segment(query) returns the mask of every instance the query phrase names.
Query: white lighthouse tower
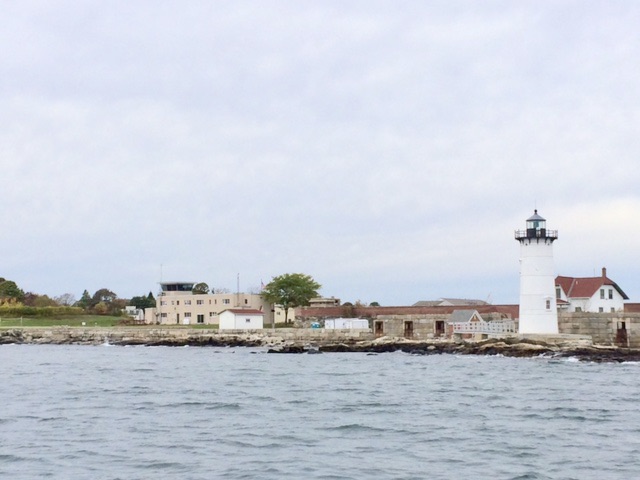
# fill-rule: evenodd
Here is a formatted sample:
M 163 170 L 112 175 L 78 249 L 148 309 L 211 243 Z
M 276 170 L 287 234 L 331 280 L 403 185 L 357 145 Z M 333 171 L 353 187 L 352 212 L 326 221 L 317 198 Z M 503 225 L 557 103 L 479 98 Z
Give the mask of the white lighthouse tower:
M 558 237 L 557 230 L 546 230 L 546 220 L 535 212 L 526 222 L 526 230 L 516 230 L 515 237 L 520 243 L 520 293 L 519 316 L 519 334 L 558 334 L 558 322 L 555 289 L 553 257 L 553 243 Z

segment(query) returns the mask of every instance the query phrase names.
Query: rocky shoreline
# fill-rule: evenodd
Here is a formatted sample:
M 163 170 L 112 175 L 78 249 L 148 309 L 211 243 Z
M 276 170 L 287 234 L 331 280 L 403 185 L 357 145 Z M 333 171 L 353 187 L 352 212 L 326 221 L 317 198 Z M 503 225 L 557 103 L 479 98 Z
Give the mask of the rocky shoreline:
M 313 346 L 305 346 L 295 345 L 269 349 L 269 353 L 291 353 L 295 354 L 306 353 L 351 352 L 376 354 L 401 351 L 408 354 L 423 355 L 451 354 L 456 355 L 479 355 L 500 356 L 520 358 L 535 357 L 558 358 L 572 358 L 586 362 L 605 363 L 640 362 L 640 350 L 612 347 L 599 346 L 559 347 L 555 345 L 522 341 L 515 343 L 506 343 L 500 340 L 486 340 L 481 342 L 439 343 L 417 342 L 413 343 L 401 342 L 391 342 L 377 345 L 368 343 L 351 345 L 344 344 Z
M 0 345 L 14 344 L 93 345 L 105 344 L 123 346 L 153 346 L 240 347 L 266 348 L 268 353 L 291 354 L 345 352 L 354 352 L 376 354 L 399 351 L 416 355 L 452 354 L 457 355 L 499 355 L 509 357 L 575 358 L 581 361 L 598 362 L 640 362 L 640 349 L 633 349 L 594 345 L 582 338 L 559 338 L 554 342 L 550 340 L 513 337 L 495 338 L 480 341 L 446 340 L 436 339 L 424 341 L 390 337 L 375 338 L 371 335 L 358 336 L 340 335 L 319 335 L 315 332 L 271 332 L 263 331 L 228 333 L 222 334 L 216 330 L 172 329 L 100 329 L 57 327 L 48 329 L 26 328 L 13 328 L 0 330 Z

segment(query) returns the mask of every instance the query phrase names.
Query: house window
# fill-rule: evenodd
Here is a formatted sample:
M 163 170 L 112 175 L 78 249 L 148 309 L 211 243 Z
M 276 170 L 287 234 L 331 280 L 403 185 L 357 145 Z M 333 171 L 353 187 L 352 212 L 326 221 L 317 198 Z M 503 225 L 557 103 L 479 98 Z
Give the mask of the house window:
M 184 304 L 187 305 L 191 305 L 191 300 L 185 300 Z
M 209 311 L 209 316 L 210 318 L 215 316 L 216 314 L 216 312 L 211 311 L 210 313 Z
M 603 313 L 604 309 L 603 311 L 603 307 L 599 307 L 599 313 Z
M 549 299 L 547 299 L 546 302 L 546 309 L 549 310 L 550 310 L 551 306 L 551 303 Z
M 203 305 L 204 303 L 204 301 L 202 300 L 197 300 L 196 303 L 197 301 L 197 305 Z
M 245 323 L 251 323 L 251 319 L 250 318 L 246 318 L 245 321 Z
M 580 307 L 575 307 L 575 312 L 582 312 L 582 308 Z
M 176 302 L 176 305 L 179 305 L 180 304 L 178 299 Z
M 191 312 L 185 312 L 184 315 L 185 318 L 190 318 L 191 316 Z
M 204 323 L 204 314 L 198 314 L 197 317 L 197 323 L 202 324 Z
M 605 291 L 604 289 L 600 289 L 600 298 L 603 299 L 605 298 Z
M 223 299 L 222 302 L 224 304 L 230 304 L 230 299 Z
M 167 318 L 167 313 L 161 313 L 161 317 L 163 318 Z
M 556 299 L 560 299 L 561 297 L 561 289 L 558 285 L 556 288 Z
M 159 303 L 163 306 L 167 305 L 167 302 L 163 300 L 164 301 L 162 301 Z
M 244 299 L 245 306 L 247 303 L 248 305 L 248 299 Z
M 613 299 L 613 290 L 611 289 L 609 289 L 609 299 Z

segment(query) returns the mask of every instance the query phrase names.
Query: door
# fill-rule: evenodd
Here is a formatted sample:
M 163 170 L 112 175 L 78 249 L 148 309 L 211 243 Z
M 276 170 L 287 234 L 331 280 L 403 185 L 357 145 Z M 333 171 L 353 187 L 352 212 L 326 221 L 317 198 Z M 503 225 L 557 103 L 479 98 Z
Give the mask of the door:
M 381 321 L 376 321 L 374 325 L 374 332 L 375 336 L 381 336 L 384 334 L 383 327 L 383 322 Z
M 413 322 L 414 321 L 408 321 L 404 322 L 404 337 L 407 338 L 413 338 L 414 327 Z
M 622 321 L 618 323 L 616 335 L 616 341 L 615 339 L 616 346 L 623 347 L 628 347 L 628 338 L 626 326 L 626 321 Z

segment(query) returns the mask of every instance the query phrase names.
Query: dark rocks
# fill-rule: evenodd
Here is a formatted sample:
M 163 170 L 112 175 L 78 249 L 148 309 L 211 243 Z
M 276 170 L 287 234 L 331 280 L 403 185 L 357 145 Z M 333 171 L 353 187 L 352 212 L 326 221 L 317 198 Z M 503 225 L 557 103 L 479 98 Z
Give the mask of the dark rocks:
M 564 358 L 576 358 L 581 361 L 586 361 L 600 363 L 610 362 L 614 363 L 631 362 L 640 362 L 640 350 L 636 349 L 619 348 L 615 347 L 610 348 L 594 347 L 588 347 L 570 350 L 562 350 L 555 355 Z
M 634 349 L 585 345 L 583 339 L 562 338 L 560 343 L 548 343 L 554 339 L 513 337 L 485 340 L 480 342 L 435 340 L 414 341 L 401 338 L 383 337 L 362 341 L 342 337 L 324 338 L 313 337 L 297 334 L 295 338 L 286 338 L 286 333 L 271 334 L 267 332 L 235 334 L 222 334 L 216 331 L 206 331 L 183 329 L 146 329 L 127 327 L 108 329 L 58 327 L 54 328 L 18 328 L 0 329 L 0 344 L 23 344 L 96 345 L 102 344 L 121 345 L 221 347 L 253 347 L 268 348 L 268 353 L 300 354 L 305 353 L 356 352 L 375 354 L 399 351 L 414 355 L 437 355 L 444 354 L 467 355 L 499 355 L 509 357 L 524 357 L 575 358 L 581 361 L 602 362 L 619 362 L 640 361 L 640 349 Z
M 0 344 L 17 344 L 24 343 L 24 338 L 22 330 L 15 329 L 0 331 Z
M 286 345 L 281 347 L 269 348 L 267 353 L 277 353 L 298 354 L 305 353 L 306 351 L 304 347 L 300 345 Z

